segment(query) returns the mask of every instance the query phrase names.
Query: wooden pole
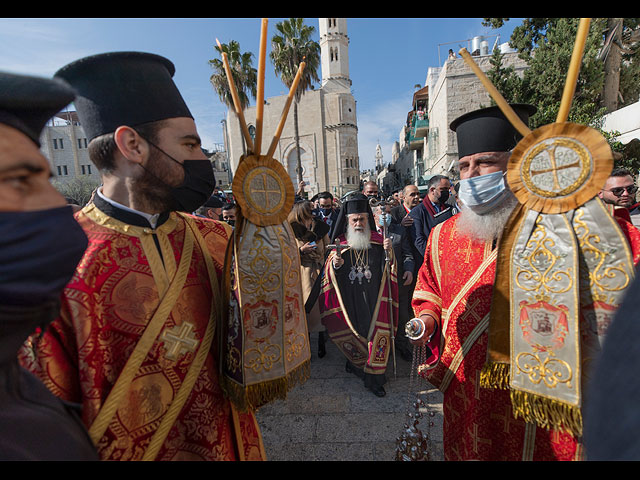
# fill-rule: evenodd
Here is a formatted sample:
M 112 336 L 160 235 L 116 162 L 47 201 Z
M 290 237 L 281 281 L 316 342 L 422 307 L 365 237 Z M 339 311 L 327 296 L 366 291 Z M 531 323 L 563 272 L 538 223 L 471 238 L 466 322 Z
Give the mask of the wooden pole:
M 275 150 L 281 134 L 283 130 L 291 103 L 294 97 L 303 71 L 306 65 L 304 61 L 300 63 L 298 70 L 291 87 L 289 93 L 285 106 L 282 113 L 280 121 L 273 139 L 267 154 L 267 157 L 272 157 Z
M 481 69 L 480 69 L 466 49 L 467 48 L 462 48 L 459 53 L 479 79 L 505 116 L 519 133 L 524 137 L 532 132 L 525 123 L 519 117 Z
M 562 123 L 567 121 L 569 111 L 575 91 L 577 79 L 579 73 L 589 29 L 591 18 L 581 18 L 574 47 L 561 102 L 560 108 L 557 116 L 556 123 Z
M 234 104 L 236 113 L 240 119 L 241 129 L 248 147 L 249 151 L 254 152 L 254 146 L 246 124 L 236 86 L 234 81 L 226 52 L 221 51 L 223 62 Z M 222 49 L 220 42 L 216 39 L 219 48 Z
M 265 69 L 267 34 L 268 19 L 264 18 L 262 20 L 258 70 L 258 79 L 256 103 L 256 123 L 255 146 L 255 155 L 260 156 L 261 143 L 263 128 L 264 93 Z

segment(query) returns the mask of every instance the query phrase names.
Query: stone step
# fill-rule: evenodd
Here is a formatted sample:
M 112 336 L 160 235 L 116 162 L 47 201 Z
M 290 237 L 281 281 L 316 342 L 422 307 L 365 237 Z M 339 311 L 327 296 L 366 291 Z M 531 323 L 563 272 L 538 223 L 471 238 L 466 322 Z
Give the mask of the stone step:
M 396 450 L 396 440 L 403 432 L 413 395 L 409 395 L 411 364 L 397 356 L 396 361 L 396 376 L 390 359 L 387 371 L 386 396 L 379 398 L 365 388 L 361 379 L 345 371 L 345 358 L 330 340 L 326 345 L 327 355 L 320 359 L 317 355 L 317 334 L 311 334 L 311 349 L 312 353 L 310 377 L 306 382 L 293 388 L 285 400 L 277 400 L 261 408 L 257 414 L 268 459 L 274 461 L 394 461 Z M 427 406 L 418 427 L 429 436 L 431 460 L 442 460 L 442 395 L 424 380 L 413 380 Z

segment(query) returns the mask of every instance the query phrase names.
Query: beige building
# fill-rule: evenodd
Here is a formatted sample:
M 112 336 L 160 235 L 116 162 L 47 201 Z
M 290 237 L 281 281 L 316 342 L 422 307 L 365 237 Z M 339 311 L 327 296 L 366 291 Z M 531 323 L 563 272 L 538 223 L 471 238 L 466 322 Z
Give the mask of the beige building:
M 329 191 L 338 197 L 350 191 L 358 189 L 360 179 L 357 134 L 356 102 L 351 92 L 351 81 L 349 77 L 349 68 L 347 22 L 345 18 L 319 18 L 322 80 L 320 89 L 305 91 L 298 106 L 298 121 L 302 178 L 308 184 L 305 190 L 310 196 L 323 191 Z M 297 187 L 297 159 L 293 105 L 292 105 L 274 155 L 283 165 L 289 174 L 293 184 Z M 263 114 L 263 131 L 261 153 L 266 153 L 279 122 L 287 97 L 283 96 L 266 98 Z M 240 158 L 246 151 L 237 116 L 230 109 L 225 123 L 227 144 L 232 172 L 236 169 Z M 244 114 L 250 132 L 255 131 L 256 106 L 245 109 Z
M 87 148 L 88 142 L 85 134 L 79 122 L 76 111 L 64 111 L 51 118 L 41 133 L 40 140 L 41 146 L 40 150 L 49 161 L 55 179 L 60 181 L 65 182 L 77 177 L 99 182 L 100 178 L 98 170 L 90 161 Z
M 429 177 L 435 174 L 445 174 L 455 178 L 457 174 L 454 163 L 458 160 L 457 140 L 455 134 L 449 127 L 450 123 L 460 115 L 491 104 L 490 96 L 480 81 L 463 59 L 457 56 L 449 56 L 441 67 L 429 67 L 424 87 L 414 92 L 411 108 L 407 115 L 407 120 L 400 130 L 398 141 L 394 144 L 391 162 L 385 176 L 395 176 L 395 184 L 402 186 L 411 183 L 419 186 L 425 185 Z M 505 43 L 499 46 L 503 56 L 503 64 L 505 68 L 512 66 L 520 76 L 528 65 Z M 484 73 L 491 69 L 490 59 L 491 53 L 488 48 L 472 48 L 474 60 Z M 471 44 L 483 45 L 484 37 L 477 37 L 471 40 Z M 393 183 L 389 177 L 383 180 L 388 186 Z
M 59 182 L 65 183 L 77 178 L 85 180 L 96 185 L 101 183 L 99 171 L 91 161 L 88 152 L 88 141 L 75 111 L 62 111 L 47 122 L 40 135 L 41 151 L 48 160 L 50 164 L 54 179 Z M 230 188 L 231 178 L 227 153 L 222 144 L 216 144 L 212 151 L 203 150 L 212 164 L 217 187 L 223 189 Z
M 480 81 L 463 59 L 459 57 L 447 59 L 441 68 L 429 68 L 425 85 L 429 88 L 428 109 L 429 128 L 423 154 L 424 170 L 424 175 L 443 174 L 451 174 L 455 169 L 455 163 L 458 159 L 457 139 L 454 132 L 449 129 L 451 122 L 461 115 L 480 108 L 491 106 L 491 97 Z M 527 67 L 526 61 L 518 58 L 518 54 L 505 43 L 499 46 L 503 55 L 503 68 L 513 67 L 520 76 Z M 489 50 L 482 51 L 473 57 L 476 63 L 483 72 L 487 72 L 492 67 L 490 63 L 491 54 Z

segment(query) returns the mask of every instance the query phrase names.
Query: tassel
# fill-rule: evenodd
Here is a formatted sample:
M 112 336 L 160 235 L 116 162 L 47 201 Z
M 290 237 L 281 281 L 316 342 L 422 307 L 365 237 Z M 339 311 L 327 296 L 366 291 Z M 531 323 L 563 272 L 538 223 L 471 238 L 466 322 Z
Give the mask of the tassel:
M 310 378 L 310 362 L 306 361 L 295 369 L 288 373 L 287 376 L 253 385 L 244 386 L 232 381 L 227 377 L 222 377 L 221 384 L 223 390 L 227 398 L 232 402 L 239 412 L 255 411 L 260 407 L 269 402 L 275 399 L 286 400 L 287 393 L 291 388 L 297 384 L 301 384 Z
M 480 386 L 484 388 L 508 390 L 509 388 L 510 375 L 509 370 L 509 364 L 505 363 L 487 362 L 483 367 L 480 374 Z
M 581 438 L 583 429 L 582 417 L 580 408 L 526 392 L 513 390 L 510 393 L 515 418 L 521 418 L 526 422 L 536 424 L 543 428 L 563 431 L 570 434 L 575 438 Z

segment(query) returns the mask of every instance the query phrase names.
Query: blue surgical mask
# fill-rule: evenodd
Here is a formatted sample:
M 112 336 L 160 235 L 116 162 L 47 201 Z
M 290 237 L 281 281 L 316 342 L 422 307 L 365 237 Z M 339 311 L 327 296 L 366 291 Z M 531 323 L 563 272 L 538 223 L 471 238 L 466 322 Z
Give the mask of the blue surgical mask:
M 506 185 L 504 179 L 506 172 L 497 171 L 492 173 L 460 180 L 459 196 L 464 206 L 469 208 L 479 215 L 485 214 L 494 209 L 502 200 L 506 192 Z
M 378 217 L 378 223 L 381 227 L 388 226 L 389 226 L 391 222 L 391 218 L 390 215 L 386 214 L 383 214 Z

